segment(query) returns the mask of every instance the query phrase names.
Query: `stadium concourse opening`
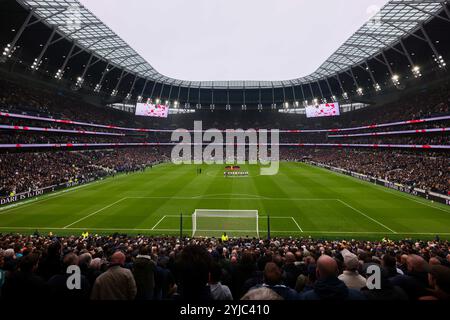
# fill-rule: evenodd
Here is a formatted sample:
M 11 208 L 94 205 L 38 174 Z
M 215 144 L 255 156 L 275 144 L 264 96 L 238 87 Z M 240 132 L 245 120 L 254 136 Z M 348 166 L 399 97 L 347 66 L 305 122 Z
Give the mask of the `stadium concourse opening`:
M 175 67 L 174 53 L 192 68 L 189 55 L 201 51 L 211 55 L 207 42 L 227 43 L 227 52 L 240 51 L 207 24 L 187 36 L 182 46 L 167 46 L 152 35 L 184 34 L 188 26 L 198 25 L 209 10 L 189 11 L 191 1 L 166 0 L 174 15 L 164 14 L 165 24 L 156 23 L 156 11 L 145 10 L 150 6 L 163 7 L 156 1 L 124 1 L 125 10 L 114 9 L 114 23 L 109 24 L 112 5 L 89 10 L 88 0 L 0 0 L 0 304 L 21 314 L 28 309 L 37 314 L 70 304 L 61 314 L 77 309 L 94 316 L 83 308 L 88 304 L 103 313 L 112 309 L 115 318 L 125 309 L 127 319 L 141 305 L 166 318 L 281 318 L 280 305 L 290 315 L 311 311 L 313 319 L 327 311 L 347 317 L 359 306 L 368 307 L 359 301 L 377 301 L 376 308 L 391 317 L 392 313 L 382 302 L 415 302 L 408 304 L 395 303 L 404 319 L 409 312 L 436 310 L 446 303 L 421 305 L 421 301 L 450 301 L 450 76 L 447 63 L 450 58 L 450 3 L 443 1 L 380 1 L 379 9 L 367 8 L 361 1 L 324 3 L 315 0 L 313 19 L 305 30 L 299 30 L 302 14 L 292 1 L 246 1 L 237 7 L 235 1 L 196 1 L 209 6 L 221 6 L 238 14 L 227 17 L 227 36 L 234 34 L 230 24 L 240 25 L 243 34 L 258 27 L 252 20 L 264 21 L 261 32 L 245 38 L 270 47 L 260 55 L 276 53 L 294 76 L 276 82 L 276 75 L 258 80 L 178 79 L 163 73 L 122 30 L 131 27 L 138 40 Z M 324 14 L 336 7 L 333 27 L 314 45 L 301 35 L 331 23 Z M 296 33 L 287 40 L 301 45 L 304 52 L 295 51 L 296 64 L 291 62 L 280 39 L 292 32 Z M 253 58 L 259 69 L 268 72 L 279 66 Z M 290 10 L 294 19 L 260 19 Z M 358 28 L 341 39 L 344 24 L 358 22 Z M 98 305 L 91 301 L 128 301 L 129 305 Z M 326 308 L 330 302 L 353 303 L 344 309 Z M 151 27 L 144 37 L 134 23 Z M 320 59 L 319 44 L 332 50 Z M 314 70 L 306 73 L 295 65 L 305 64 Z M 317 64 L 301 55 L 314 54 Z M 239 19 L 250 8 L 253 17 Z M 126 12 L 140 9 L 135 17 Z M 296 303 L 270 303 L 283 300 Z

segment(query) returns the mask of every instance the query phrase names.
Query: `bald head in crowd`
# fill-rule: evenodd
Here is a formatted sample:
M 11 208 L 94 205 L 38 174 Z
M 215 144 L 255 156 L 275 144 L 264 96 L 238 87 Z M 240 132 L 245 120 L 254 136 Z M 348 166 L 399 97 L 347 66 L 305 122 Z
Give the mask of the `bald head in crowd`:
M 338 266 L 336 261 L 331 257 L 327 255 L 323 255 L 318 259 L 316 272 L 318 278 L 322 278 L 335 277 L 337 274 L 338 270 Z
M 430 266 L 437 265 L 441 265 L 441 261 L 437 258 L 436 257 L 432 257 L 431 259 L 430 257 L 429 264 Z
M 111 258 L 111 264 L 123 266 L 125 264 L 126 256 L 121 252 L 117 252 L 113 254 Z
M 79 261 L 79 257 L 75 254 L 74 253 L 70 253 L 66 255 L 63 260 L 63 263 L 66 267 L 74 265 L 78 265 Z
M 285 262 L 286 264 L 290 264 L 295 263 L 296 259 L 295 255 L 291 252 L 287 252 L 285 256 Z
M 264 271 L 264 276 L 266 284 L 273 286 L 281 283 L 282 277 L 282 272 L 281 270 L 276 263 L 272 262 L 270 262 L 266 264 Z
M 416 272 L 420 273 L 424 272 L 428 272 L 428 263 L 421 257 L 417 255 L 413 254 L 409 255 L 408 254 L 407 263 L 408 272 Z

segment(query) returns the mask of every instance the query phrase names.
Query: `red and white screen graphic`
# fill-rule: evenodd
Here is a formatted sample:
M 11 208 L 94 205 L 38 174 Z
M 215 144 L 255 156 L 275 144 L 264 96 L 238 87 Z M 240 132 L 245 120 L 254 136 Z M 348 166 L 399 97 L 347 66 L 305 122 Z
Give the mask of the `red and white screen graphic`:
M 328 117 L 339 116 L 340 114 L 340 108 L 339 103 L 325 103 L 327 104 L 322 104 L 314 106 L 307 106 L 306 108 L 306 112 L 307 118 Z
M 136 106 L 136 115 L 139 116 L 153 117 L 162 118 L 167 118 L 169 113 L 169 106 L 156 104 L 138 103 Z

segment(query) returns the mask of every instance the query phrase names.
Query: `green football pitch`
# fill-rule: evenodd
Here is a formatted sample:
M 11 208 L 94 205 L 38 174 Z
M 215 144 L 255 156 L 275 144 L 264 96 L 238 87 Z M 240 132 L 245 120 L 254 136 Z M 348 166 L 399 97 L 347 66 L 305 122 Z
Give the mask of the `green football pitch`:
M 393 239 L 403 238 L 430 239 L 438 235 L 443 239 L 450 239 L 450 208 L 445 206 L 326 170 L 301 163 L 281 163 L 279 174 L 272 176 L 261 176 L 259 166 L 243 165 L 242 170 L 250 171 L 248 177 L 224 178 L 224 165 L 202 166 L 202 174 L 197 174 L 198 166 L 162 164 L 144 172 L 122 175 L 0 208 L 0 233 L 20 232 L 25 233 L 52 233 L 60 235 L 78 235 L 86 231 L 99 234 L 121 233 L 155 235 L 180 235 L 181 220 L 184 234 L 188 236 L 192 235 L 192 215 L 197 209 L 238 210 L 257 210 L 259 236 L 266 237 L 269 223 L 272 236 L 380 239 L 386 237 Z M 206 224 L 197 218 L 197 235 L 208 236 L 219 236 L 224 230 L 231 236 L 256 236 L 256 218 L 235 218 L 229 219 L 221 217 L 209 218 Z

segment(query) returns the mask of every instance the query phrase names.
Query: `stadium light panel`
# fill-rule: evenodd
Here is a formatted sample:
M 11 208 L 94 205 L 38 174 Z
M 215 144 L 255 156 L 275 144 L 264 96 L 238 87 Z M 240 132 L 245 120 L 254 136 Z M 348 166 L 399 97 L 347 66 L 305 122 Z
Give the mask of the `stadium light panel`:
M 415 66 L 412 68 L 412 72 L 415 78 L 418 78 L 422 76 L 420 67 L 419 66 Z
M 377 83 L 375 83 L 374 86 L 376 92 L 380 92 L 381 90 L 381 86 Z
M 398 86 L 400 83 L 400 76 L 396 74 L 395 73 L 392 77 L 392 81 L 395 86 Z

